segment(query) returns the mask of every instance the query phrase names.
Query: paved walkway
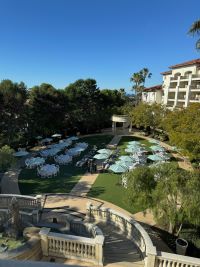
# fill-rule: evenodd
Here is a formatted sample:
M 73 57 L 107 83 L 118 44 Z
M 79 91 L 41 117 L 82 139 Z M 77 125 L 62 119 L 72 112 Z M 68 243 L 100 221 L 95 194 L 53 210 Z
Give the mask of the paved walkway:
M 86 173 L 86 174 L 81 177 L 81 178 L 73 188 L 70 193 L 70 194 L 80 196 L 86 196 L 87 194 L 90 190 L 98 175 L 98 174 L 95 173 L 95 174 Z
M 115 135 L 108 145 L 107 144 L 107 148 L 112 148 L 110 149 L 115 148 L 116 148 L 119 143 L 121 139 L 122 135 Z
M 86 174 L 82 176 L 82 177 L 77 183 L 71 191 L 70 194 L 80 196 L 86 196 L 87 194 L 90 190 L 95 181 L 98 176 L 98 173 L 94 174 L 86 173 Z M 110 142 L 107 146 L 107 147 L 111 147 L 115 146 L 116 147 L 120 141 L 121 137 L 122 136 L 115 135 Z

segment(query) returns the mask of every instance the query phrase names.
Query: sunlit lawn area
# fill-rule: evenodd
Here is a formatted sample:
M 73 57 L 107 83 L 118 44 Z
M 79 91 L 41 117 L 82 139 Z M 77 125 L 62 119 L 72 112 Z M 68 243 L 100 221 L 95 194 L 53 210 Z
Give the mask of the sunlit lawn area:
M 115 174 L 108 172 L 110 173 L 105 173 L 99 174 L 99 175 L 88 194 L 88 196 L 98 198 L 112 203 L 132 213 L 135 213 L 142 210 L 143 209 L 139 210 L 134 207 L 129 205 L 127 201 L 126 194 L 126 190 L 124 187 L 120 185 L 121 175 L 122 174 Z M 129 154 L 125 152 L 125 149 L 129 141 L 140 141 L 143 145 L 144 143 L 146 147 L 145 147 L 147 151 L 152 151 L 149 147 L 153 145 L 153 144 L 144 139 L 135 137 L 127 136 L 123 136 L 125 137 L 122 137 L 118 146 L 120 150 L 120 155 L 127 155 Z
M 82 153 L 81 153 L 80 157 L 76 157 L 71 164 L 64 166 L 60 166 L 60 171 L 57 177 L 49 178 L 42 178 L 37 175 L 37 169 L 29 169 L 23 168 L 19 176 L 19 187 L 22 194 L 28 194 L 51 193 L 67 193 L 71 191 L 71 190 L 85 172 L 87 168 L 79 168 L 75 166 L 75 163 L 91 150 L 91 149 L 95 144 L 99 148 L 103 148 L 109 143 L 112 138 L 112 135 L 98 135 L 94 136 L 81 138 L 77 142 L 86 142 L 90 145 L 88 149 Z M 47 163 L 56 163 L 52 160 L 48 160 Z
M 112 203 L 132 213 L 135 213 L 139 211 L 132 206 L 128 205 L 126 198 L 126 189 L 119 184 L 121 176 L 122 175 L 110 173 L 101 173 L 103 174 L 99 174 L 99 175 L 88 194 L 88 196 L 101 199 Z

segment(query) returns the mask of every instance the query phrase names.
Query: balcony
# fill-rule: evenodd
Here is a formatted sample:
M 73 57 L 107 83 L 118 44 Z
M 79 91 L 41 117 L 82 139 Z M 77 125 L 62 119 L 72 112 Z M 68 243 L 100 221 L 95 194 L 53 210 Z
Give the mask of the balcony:
M 186 87 L 180 88 L 182 87 L 179 88 L 179 92 L 186 92 L 188 88 L 188 86 Z
M 181 76 L 180 79 L 183 80 L 188 80 L 189 78 L 189 76 Z
M 170 80 L 172 82 L 177 82 L 178 81 L 178 77 L 171 77 Z
M 200 91 L 200 84 L 192 84 L 190 88 L 191 88 L 191 91 Z
M 192 77 L 192 79 L 200 79 L 200 75 L 198 74 L 193 74 Z

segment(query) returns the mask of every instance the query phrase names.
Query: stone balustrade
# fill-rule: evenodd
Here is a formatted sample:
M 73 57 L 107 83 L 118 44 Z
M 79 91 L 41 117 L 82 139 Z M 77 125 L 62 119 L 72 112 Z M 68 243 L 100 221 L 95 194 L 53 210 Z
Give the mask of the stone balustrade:
M 0 209 L 7 209 L 10 204 L 11 201 L 13 197 L 16 197 L 18 201 L 19 207 L 22 209 L 41 209 L 41 196 L 39 196 L 39 195 L 35 197 L 19 195 L 9 194 L 0 194 Z
M 33 210 L 29 212 L 21 211 L 19 211 L 20 215 L 20 218 L 24 225 L 33 225 L 38 223 L 39 219 L 39 214 L 38 210 Z M 8 218 L 8 209 L 0 209 L 0 218 L 4 221 L 6 221 Z
M 122 233 L 128 238 L 134 242 L 138 247 L 143 256 L 145 263 L 145 267 L 200 267 L 200 259 L 191 257 L 184 256 L 176 254 L 168 253 L 157 251 L 156 247 L 153 244 L 148 234 L 142 226 L 131 218 L 123 214 L 108 208 L 99 208 L 94 206 L 89 203 L 87 208 L 88 214 L 87 213 L 88 220 L 93 221 L 98 221 L 112 224 L 119 228 Z
M 89 238 L 78 236 L 62 234 L 50 232 L 50 228 L 42 228 L 40 232 L 41 242 L 42 251 L 44 256 L 59 257 L 63 258 L 74 259 L 82 261 L 91 262 L 100 266 L 104 265 L 103 264 L 103 251 L 104 237 L 99 235 L 94 238 Z
M 191 257 L 174 254 L 170 253 L 160 252 L 159 254 L 161 255 L 157 256 L 156 255 L 155 266 L 156 267 L 193 267 L 199 267 L 200 265 L 200 259 Z
M 103 234 L 101 230 L 98 226 L 94 225 L 93 224 L 80 221 L 73 221 L 71 222 L 70 223 L 70 230 L 80 236 L 84 234 L 88 236 L 92 236 L 90 237 L 95 238 L 98 236 L 103 236 Z
M 157 254 L 156 249 L 147 233 L 141 225 L 131 218 L 111 209 L 105 208 L 99 208 L 95 206 L 94 206 L 89 203 L 87 209 L 88 212 L 87 217 L 89 221 L 98 221 L 106 223 L 111 224 L 118 228 L 122 233 L 124 235 L 129 239 L 135 243 L 139 249 L 145 261 L 145 266 L 147 267 L 154 266 L 156 254 Z

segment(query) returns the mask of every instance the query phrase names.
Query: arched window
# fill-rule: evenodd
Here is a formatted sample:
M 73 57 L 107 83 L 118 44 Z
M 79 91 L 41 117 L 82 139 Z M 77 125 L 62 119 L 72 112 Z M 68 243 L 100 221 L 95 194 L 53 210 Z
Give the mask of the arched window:
M 185 72 L 184 76 L 189 77 L 190 74 L 192 74 L 192 71 L 188 71 L 186 72 Z
M 177 78 L 182 75 L 180 74 L 182 73 L 178 72 L 174 74 L 174 77 Z

